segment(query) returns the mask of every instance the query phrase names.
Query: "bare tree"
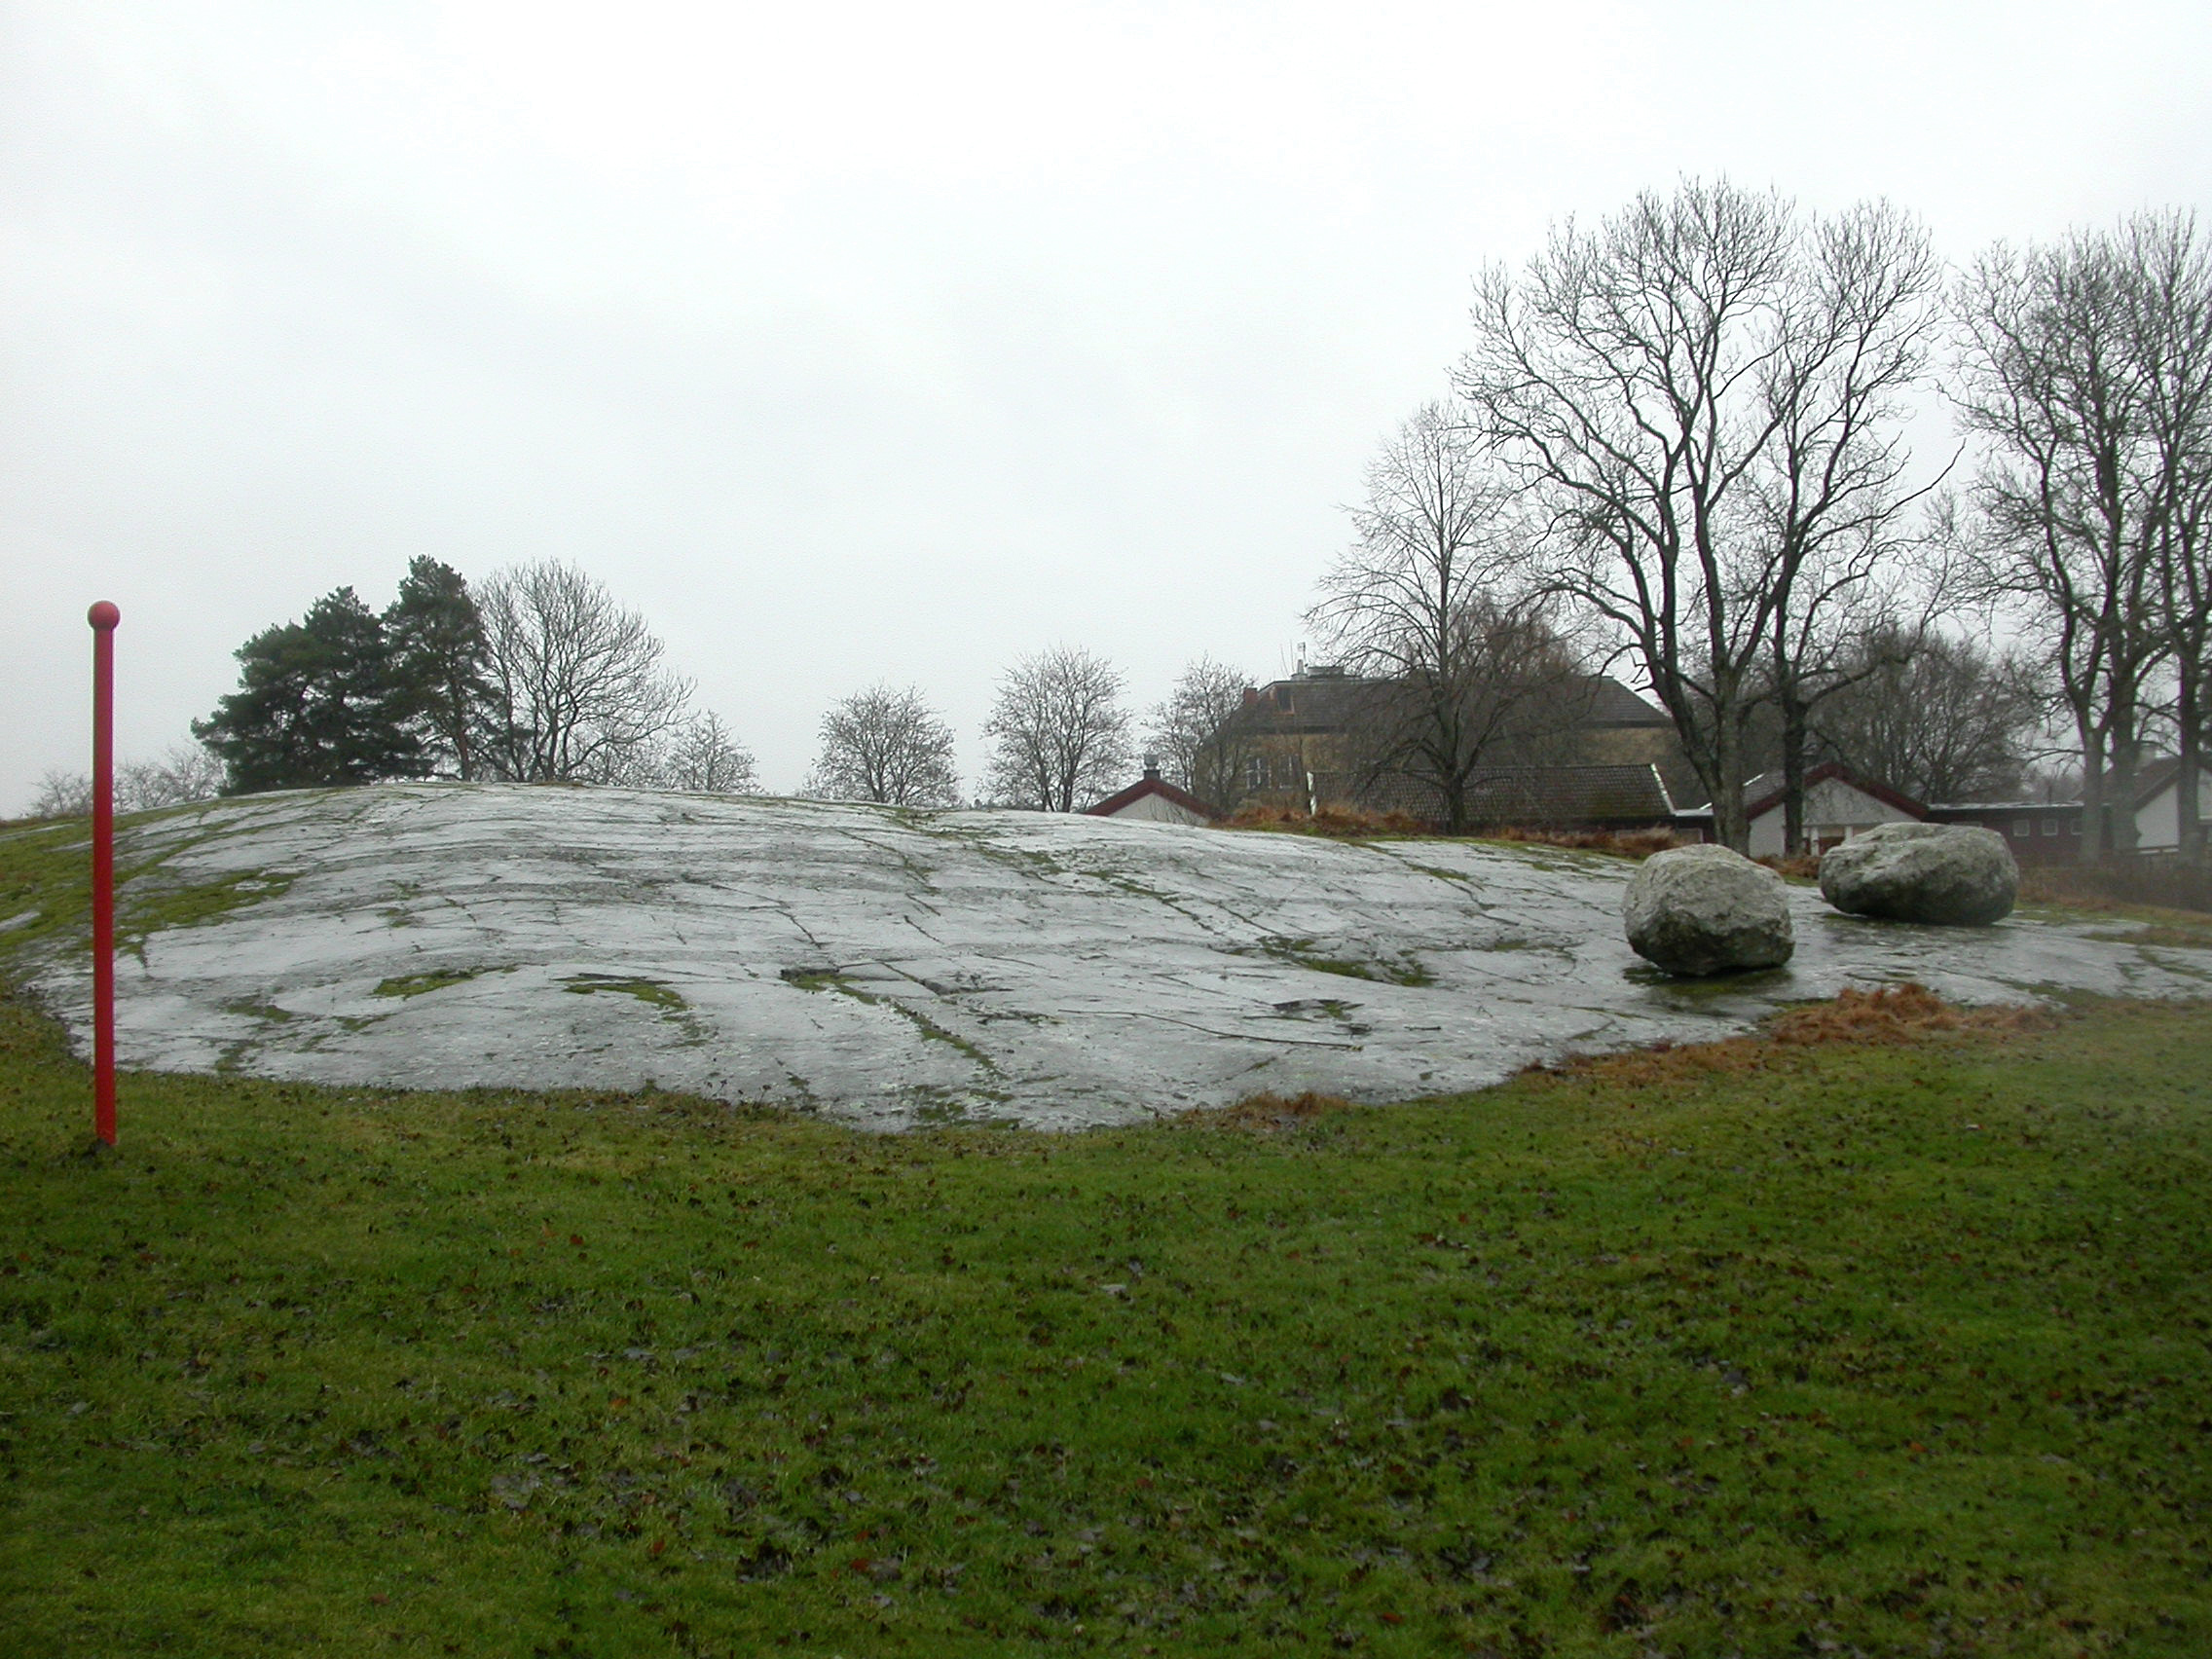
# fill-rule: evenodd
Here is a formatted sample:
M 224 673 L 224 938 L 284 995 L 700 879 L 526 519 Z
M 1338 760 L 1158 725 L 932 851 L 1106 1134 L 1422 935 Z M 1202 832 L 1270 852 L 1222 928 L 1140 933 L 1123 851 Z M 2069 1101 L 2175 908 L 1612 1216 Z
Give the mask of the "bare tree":
M 1942 583 L 1908 579 L 1931 552 L 1946 548 L 1947 511 L 1935 512 L 1925 535 L 1908 510 L 1935 487 L 1907 485 L 1910 456 L 1902 435 L 1909 394 L 1923 382 L 1937 322 L 1941 276 L 1922 226 L 1886 206 L 1862 206 L 1812 226 L 1801 279 L 1809 288 L 1788 338 L 1786 361 L 1768 395 L 1778 420 L 1769 452 L 1754 472 L 1756 521 L 1774 588 L 1765 675 L 1779 719 L 1787 851 L 1805 852 L 1804 775 L 1812 760 L 1812 719 L 1820 705 L 1875 670 L 1879 660 L 1859 647 L 1869 638 L 1894 637 L 1922 627 Z M 1912 617 L 1905 593 L 1916 586 L 1924 604 Z
M 1861 775 L 1882 782 L 1923 801 L 1967 801 L 2013 796 L 2026 788 L 2030 765 L 2037 755 L 2045 699 L 2032 663 L 2019 653 L 2001 653 L 1965 639 L 1929 631 L 1889 630 L 1868 636 L 1842 665 L 1847 682 L 1817 710 L 1814 719 L 1818 747 Z
M 28 814 L 33 819 L 46 819 L 81 817 L 91 813 L 92 787 L 90 774 L 51 767 L 42 775 Z
M 1247 789 L 1251 761 L 1260 749 L 1256 727 L 1245 718 L 1245 694 L 1250 682 L 1242 672 L 1202 655 L 1186 666 L 1166 698 L 1151 712 L 1145 736 L 1146 746 L 1158 753 L 1169 780 L 1223 812 L 1234 809 Z
M 158 760 L 126 762 L 116 769 L 117 805 L 128 811 L 149 810 L 211 799 L 222 793 L 226 773 L 222 761 L 200 743 L 172 745 Z
M 484 626 L 492 722 L 478 746 L 480 761 L 498 776 L 523 781 L 614 782 L 681 723 L 690 693 L 690 682 L 662 666 L 664 647 L 639 613 L 621 608 L 603 585 L 571 564 L 547 561 L 504 570 L 486 582 L 479 600 Z
M 159 759 L 119 762 L 114 773 L 114 801 L 119 812 L 146 811 L 211 799 L 222 793 L 226 773 L 222 761 L 200 744 L 175 744 Z M 75 817 L 89 814 L 92 804 L 92 780 L 89 774 L 56 768 L 43 774 L 29 815 L 36 818 Z
M 991 798 L 1001 804 L 1047 811 L 1073 812 L 1078 802 L 1118 789 L 1129 766 L 1128 717 L 1119 704 L 1124 680 L 1108 662 L 1078 647 L 1057 646 L 1022 660 L 1002 677 L 995 705 L 983 730 L 992 743 L 986 786 Z
M 2212 270 L 2186 215 L 2154 213 L 2125 221 L 2117 232 L 2080 232 L 2051 246 L 1994 247 L 1979 260 L 1957 291 L 1963 372 L 1954 396 L 1967 427 L 1987 442 L 1973 496 L 1981 515 L 1981 571 L 1987 592 L 2017 607 L 2043 641 L 2083 757 L 2083 861 L 2133 851 L 2135 781 L 2157 702 L 2157 676 L 2170 661 L 2196 652 L 2179 677 L 2194 698 L 2203 686 L 2202 531 L 2212 437 L 2205 381 L 2212 372 Z
M 656 769 L 659 787 L 673 791 L 708 793 L 751 793 L 759 791 L 754 755 L 738 741 L 733 730 L 720 717 L 710 710 L 691 717 L 669 737 Z
M 2172 212 L 2138 216 L 2123 228 L 2131 279 L 2130 343 L 2143 371 L 2145 416 L 2156 497 L 2152 509 L 2156 578 L 2173 682 L 2173 721 L 2179 762 L 2176 780 L 2179 850 L 2186 859 L 2202 860 L 2207 839 L 2199 812 L 2199 784 L 2212 726 L 2212 247 L 2199 238 L 2194 214 Z
M 1615 636 L 1675 723 L 1686 756 L 1712 794 L 1719 838 L 1740 849 L 1749 843 L 1744 799 L 1747 720 L 1761 700 L 1795 681 L 1812 616 L 1874 579 L 1917 493 L 1904 487 L 1899 401 L 1924 370 L 1936 272 L 1921 229 L 1885 203 L 1866 204 L 1808 227 L 1783 199 L 1721 182 L 1685 181 L 1670 198 L 1647 193 L 1591 233 L 1567 222 L 1518 277 L 1494 266 L 1478 278 L 1474 345 L 1455 374 L 1470 421 L 1541 508 L 1550 583 Z
M 881 682 L 842 699 L 824 715 L 820 730 L 822 747 L 807 786 L 808 793 L 825 797 L 921 807 L 954 806 L 959 803 L 959 781 L 954 765 L 954 738 L 950 726 L 930 707 L 916 687 L 894 688 Z
M 1527 583 L 1526 530 L 1514 513 L 1514 497 L 1482 439 L 1442 406 L 1431 403 L 1408 420 L 1369 467 L 1367 501 L 1351 511 L 1357 541 L 1324 573 L 1323 598 L 1308 615 L 1343 666 L 1376 683 L 1363 687 L 1358 710 L 1361 771 L 1408 776 L 1437 791 L 1449 833 L 1467 830 L 1470 794 L 1506 746 L 1523 761 L 1528 740 L 1572 717 L 1567 705 L 1582 682 L 1578 665 L 1549 625 L 1554 597 Z

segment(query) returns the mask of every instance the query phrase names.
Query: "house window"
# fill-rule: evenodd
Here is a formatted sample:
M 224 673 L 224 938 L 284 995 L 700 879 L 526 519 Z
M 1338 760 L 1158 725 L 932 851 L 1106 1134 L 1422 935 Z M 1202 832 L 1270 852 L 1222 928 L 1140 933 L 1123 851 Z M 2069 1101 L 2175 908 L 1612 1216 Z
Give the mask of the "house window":
M 1246 780 L 1247 788 L 1257 790 L 1267 788 L 1269 783 L 1269 771 L 1268 760 L 1265 756 L 1254 756 L 1248 759 L 1246 767 Z
M 2046 836 L 2056 836 L 2059 832 L 2059 822 L 2055 820 L 2045 820 L 2043 828 L 2043 831 Z
M 2014 838 L 2028 838 L 2032 836 L 2034 828 L 2033 821 L 2025 820 L 2014 820 L 2012 826 L 2012 834 Z

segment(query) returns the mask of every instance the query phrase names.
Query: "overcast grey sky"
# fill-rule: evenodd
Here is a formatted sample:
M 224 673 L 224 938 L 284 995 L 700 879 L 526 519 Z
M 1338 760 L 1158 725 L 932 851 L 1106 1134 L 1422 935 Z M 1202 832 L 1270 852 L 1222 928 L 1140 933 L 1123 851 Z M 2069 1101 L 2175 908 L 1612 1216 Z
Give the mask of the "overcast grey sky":
M 1468 276 L 1486 260 L 1524 258 L 1557 216 L 1598 216 L 1688 171 L 1778 187 L 1814 209 L 1886 194 L 1923 214 L 1947 257 L 2212 194 L 2212 7 L 2194 4 L 1114 5 L 194 4 L 0 5 L 0 811 L 20 809 L 44 768 L 85 765 L 89 602 L 121 604 L 119 749 L 151 756 L 235 683 L 234 647 L 342 582 L 382 606 L 417 552 L 479 577 L 517 559 L 573 558 L 649 618 L 780 790 L 797 785 L 826 704 L 874 679 L 918 682 L 955 721 L 971 778 L 994 675 L 1016 655 L 1062 641 L 1111 656 L 1147 704 L 1201 650 L 1268 678 L 1284 666 L 1369 455 L 1464 346 Z

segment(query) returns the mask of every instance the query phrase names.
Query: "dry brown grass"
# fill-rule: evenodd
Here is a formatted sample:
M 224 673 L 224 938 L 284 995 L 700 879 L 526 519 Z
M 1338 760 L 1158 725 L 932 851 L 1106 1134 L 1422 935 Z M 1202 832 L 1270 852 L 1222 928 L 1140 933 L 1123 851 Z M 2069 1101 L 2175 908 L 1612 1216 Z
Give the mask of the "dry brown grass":
M 1914 1042 L 1940 1035 L 2045 1028 L 2052 1021 L 2047 1012 L 2018 1004 L 1970 1008 L 1949 1004 L 1916 981 L 1869 991 L 1845 989 L 1832 1001 L 1791 1008 L 1769 1020 L 1768 1035 L 1779 1044 L 1808 1045 L 1836 1042 L 1894 1044 Z
M 2148 857 L 2100 866 L 2027 866 L 2020 870 L 2020 901 L 2092 909 L 2153 908 L 2212 913 L 2212 869 L 2183 864 L 2176 860 Z
M 1427 834 L 1434 828 L 1410 815 L 1398 812 L 1375 813 L 1342 802 L 1327 802 L 1312 814 L 1290 808 L 1253 803 L 1239 808 L 1222 827 L 1234 830 L 1252 830 L 1309 834 L 1335 838 L 1361 838 L 1383 834 Z
M 1821 861 L 1820 855 L 1764 856 L 1754 862 L 1773 869 L 1786 877 L 1809 880 L 1817 879 Z
M 1214 1111 L 1198 1110 L 1183 1114 L 1183 1121 L 1252 1131 L 1267 1132 L 1300 1127 L 1328 1113 L 1356 1109 L 1353 1103 L 1342 1097 L 1309 1090 L 1291 1098 L 1270 1091 L 1251 1095 L 1226 1108 Z
M 1376 813 L 1346 802 L 1324 802 L 1314 814 L 1275 805 L 1248 804 L 1238 809 L 1222 827 L 1234 830 L 1257 830 L 1353 839 L 1383 835 L 1442 835 L 1441 826 L 1399 811 Z M 1509 826 L 1468 831 L 1471 837 L 1603 853 L 1637 861 L 1683 843 L 1679 836 L 1665 829 L 1621 831 L 1561 830 Z
M 1646 1050 L 1530 1065 L 1522 1074 L 1592 1081 L 1626 1090 L 1762 1070 L 1785 1061 L 1792 1051 L 1827 1045 L 1900 1047 L 1975 1035 L 2046 1029 L 2057 1020 L 2051 1012 L 2018 1005 L 1970 1008 L 1947 1003 L 1920 983 L 1909 982 L 1871 990 L 1845 989 L 1834 1000 L 1792 1008 L 1771 1016 L 1759 1033 L 1710 1043 L 1681 1046 L 1664 1042 Z M 1180 1121 L 1264 1134 L 1299 1128 L 1325 1115 L 1358 1108 L 1343 1097 L 1309 1090 L 1291 1098 L 1270 1091 L 1251 1095 L 1224 1109 L 1186 1111 Z
M 1971 1009 L 1948 1004 L 1921 984 L 1910 982 L 1867 991 L 1846 989 L 1833 1000 L 1790 1009 L 1772 1016 L 1760 1033 L 1712 1043 L 1680 1046 L 1664 1043 L 1647 1050 L 1609 1055 L 1576 1057 L 1554 1066 L 1532 1065 L 1530 1072 L 1600 1081 L 1616 1087 L 1639 1088 L 1763 1069 L 1780 1061 L 1788 1050 L 1833 1044 L 1897 1047 L 1975 1034 L 2042 1029 L 2055 1021 L 2047 1011 L 2013 1004 Z
M 1682 838 L 1670 830 L 1654 829 L 1632 830 L 1573 830 L 1522 827 L 1508 827 L 1485 832 L 1493 839 L 1604 853 L 1639 862 L 1655 854 L 1685 844 Z

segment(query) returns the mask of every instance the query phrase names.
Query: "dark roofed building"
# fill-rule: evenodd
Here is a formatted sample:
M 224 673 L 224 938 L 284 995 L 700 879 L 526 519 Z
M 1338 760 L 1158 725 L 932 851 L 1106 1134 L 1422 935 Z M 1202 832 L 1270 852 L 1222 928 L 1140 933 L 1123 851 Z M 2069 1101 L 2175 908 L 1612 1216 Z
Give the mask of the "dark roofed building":
M 1546 694 L 1542 706 L 1552 724 L 1531 755 L 1526 747 L 1512 757 L 1522 764 L 1488 767 L 1485 774 L 1498 781 L 1476 809 L 1483 824 L 1602 825 L 1666 822 L 1667 786 L 1651 776 L 1677 782 L 1686 774 L 1671 719 L 1614 678 L 1576 674 Z M 1394 682 L 1323 666 L 1303 667 L 1292 677 L 1246 690 L 1240 720 L 1246 798 L 1296 808 L 1335 799 L 1373 811 L 1403 811 L 1427 823 L 1445 817 L 1435 792 L 1416 777 L 1369 774 L 1360 749 L 1362 724 L 1373 725 L 1365 710 Z M 1571 773 L 1636 779 L 1631 783 L 1571 785 L 1565 780 Z M 1605 808 L 1602 816 L 1574 812 L 1569 803 L 1577 798 Z M 1529 783 L 1536 774 L 1560 774 L 1549 784 Z
M 2001 802 L 1935 803 L 1926 810 L 1928 822 L 1987 828 L 2006 838 L 2016 863 L 2023 866 L 2072 864 L 2080 862 L 2083 810 L 2081 802 Z

